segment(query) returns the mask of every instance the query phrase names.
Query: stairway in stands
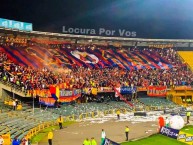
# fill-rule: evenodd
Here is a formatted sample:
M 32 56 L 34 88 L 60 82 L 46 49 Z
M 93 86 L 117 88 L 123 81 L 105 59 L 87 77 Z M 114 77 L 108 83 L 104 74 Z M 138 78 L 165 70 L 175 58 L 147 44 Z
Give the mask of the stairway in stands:
M 182 58 L 190 67 L 193 72 L 193 51 L 178 51 L 178 53 Z

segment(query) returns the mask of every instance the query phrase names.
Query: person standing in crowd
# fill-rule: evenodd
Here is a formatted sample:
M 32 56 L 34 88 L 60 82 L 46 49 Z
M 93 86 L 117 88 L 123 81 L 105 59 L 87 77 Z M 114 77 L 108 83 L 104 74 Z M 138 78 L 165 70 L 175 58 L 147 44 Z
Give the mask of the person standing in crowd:
M 117 119 L 120 120 L 120 110 L 119 108 L 116 112 L 117 116 Z
M 14 99 L 12 103 L 13 105 L 13 110 L 16 110 L 16 101 Z
M 169 120 L 167 116 L 166 118 L 166 124 L 165 122 L 167 128 L 168 126 L 169 128 Z
M 4 144 L 4 140 L 1 134 L 0 137 L 0 145 L 3 145 Z
M 57 120 L 58 124 L 59 122 L 59 128 L 62 129 L 64 127 L 62 126 L 64 121 L 61 115 L 60 115 L 58 119 Z
M 125 129 L 126 141 L 128 141 L 129 131 L 130 131 L 128 126 L 127 125 Z
M 187 124 L 188 124 L 190 119 L 191 113 L 190 111 L 187 111 L 186 115 L 187 117 Z
M 94 138 L 93 136 L 91 139 L 91 145 L 97 145 L 97 143 L 95 139 Z
M 83 141 L 83 145 L 91 145 L 91 143 L 89 139 L 87 138 Z
M 19 102 L 16 98 L 15 102 L 16 106 L 15 104 L 16 108 L 17 111 L 17 107 L 19 103 Z
M 51 129 L 48 134 L 48 138 L 47 136 L 48 140 L 48 144 L 51 145 L 52 145 L 53 133 Z
M 12 142 L 12 145 L 20 145 L 20 140 L 16 139 L 18 138 L 16 136 Z M 23 145 L 23 144 L 22 143 L 22 145 Z
M 104 129 L 102 129 L 101 138 L 101 145 L 103 145 L 103 143 L 106 137 L 106 133 L 105 133 Z

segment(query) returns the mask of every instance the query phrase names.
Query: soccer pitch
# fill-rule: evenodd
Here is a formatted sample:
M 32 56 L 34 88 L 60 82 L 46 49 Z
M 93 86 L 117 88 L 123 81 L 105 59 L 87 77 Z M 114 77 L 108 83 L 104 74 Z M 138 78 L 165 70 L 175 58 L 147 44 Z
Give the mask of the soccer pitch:
M 158 145 L 156 144 L 165 145 L 185 145 L 187 144 L 178 141 L 174 139 L 164 136 L 160 134 L 155 134 L 157 135 L 153 135 L 147 138 L 141 139 L 136 141 L 126 142 L 125 142 L 120 145 Z

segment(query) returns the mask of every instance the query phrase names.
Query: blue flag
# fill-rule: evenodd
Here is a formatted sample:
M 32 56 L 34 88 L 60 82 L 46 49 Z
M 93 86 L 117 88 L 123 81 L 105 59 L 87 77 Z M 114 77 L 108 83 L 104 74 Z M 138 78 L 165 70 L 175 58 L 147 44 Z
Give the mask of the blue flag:
M 107 138 L 106 137 L 102 145 L 120 145 L 120 144 L 113 141 Z

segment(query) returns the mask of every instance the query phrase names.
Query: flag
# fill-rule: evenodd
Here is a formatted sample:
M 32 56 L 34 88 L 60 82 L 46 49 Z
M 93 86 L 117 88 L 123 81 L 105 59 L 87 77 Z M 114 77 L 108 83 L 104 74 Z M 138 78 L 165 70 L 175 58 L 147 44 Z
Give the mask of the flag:
M 113 141 L 107 138 L 105 138 L 104 143 L 103 141 L 102 145 L 120 145 L 120 144 Z
M 60 91 L 58 86 L 50 86 L 50 91 L 51 95 L 55 100 L 59 100 L 60 95 Z

